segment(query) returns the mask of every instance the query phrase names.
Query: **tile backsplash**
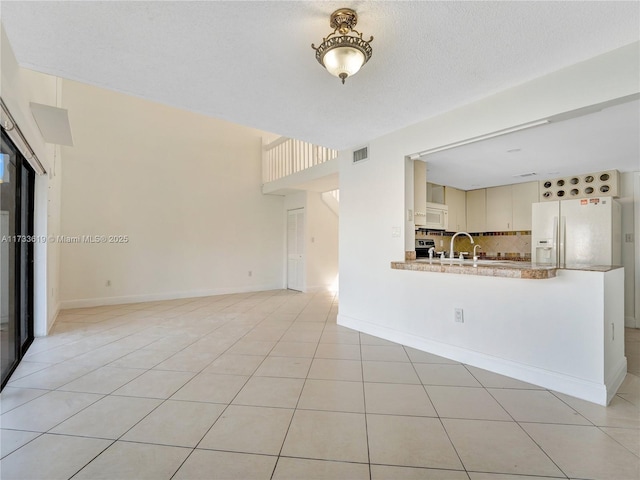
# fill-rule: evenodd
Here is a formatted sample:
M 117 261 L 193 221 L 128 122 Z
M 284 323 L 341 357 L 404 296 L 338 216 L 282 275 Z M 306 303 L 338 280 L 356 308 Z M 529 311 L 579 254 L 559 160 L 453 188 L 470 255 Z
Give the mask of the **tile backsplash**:
M 506 257 L 526 259 L 530 259 L 531 253 L 531 231 L 518 231 L 516 232 L 486 232 L 478 234 L 471 234 L 474 240 L 475 244 L 479 244 L 481 248 L 478 251 L 479 256 L 494 257 Z M 453 233 L 443 232 L 428 232 L 420 231 L 416 233 L 416 239 L 420 239 L 429 238 L 434 239 L 437 251 L 448 251 L 450 247 L 450 243 Z M 456 237 L 454 248 L 455 252 L 467 252 L 472 256 L 473 248 L 468 237 L 464 235 Z

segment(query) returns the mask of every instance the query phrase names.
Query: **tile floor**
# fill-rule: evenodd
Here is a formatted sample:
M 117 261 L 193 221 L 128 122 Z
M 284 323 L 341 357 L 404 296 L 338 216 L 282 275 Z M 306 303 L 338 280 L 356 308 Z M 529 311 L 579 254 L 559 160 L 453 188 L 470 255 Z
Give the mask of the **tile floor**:
M 636 480 L 640 477 L 640 378 L 630 373 L 610 406 L 606 408 L 360 333 L 336 325 L 337 299 L 329 294 L 303 294 L 286 291 L 264 292 L 62 311 L 51 336 L 37 339 L 1 395 L 1 479 L 302 479 L 469 479 L 473 480 L 551 478 Z M 640 331 L 627 330 L 630 369 L 637 368 Z
M 628 372 L 635 374 L 636 376 L 640 376 L 640 329 L 635 329 L 625 328 L 625 354 L 627 358 L 628 366 Z

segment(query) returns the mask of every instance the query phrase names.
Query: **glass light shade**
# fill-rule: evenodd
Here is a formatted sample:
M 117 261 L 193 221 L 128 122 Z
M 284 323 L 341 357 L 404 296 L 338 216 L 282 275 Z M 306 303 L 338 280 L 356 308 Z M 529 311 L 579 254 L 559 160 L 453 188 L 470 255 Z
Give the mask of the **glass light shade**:
M 327 51 L 323 58 L 323 63 L 326 69 L 334 76 L 339 77 L 343 74 L 350 76 L 358 72 L 365 61 L 365 56 L 361 51 L 355 48 L 347 46 L 340 47 L 337 47 Z

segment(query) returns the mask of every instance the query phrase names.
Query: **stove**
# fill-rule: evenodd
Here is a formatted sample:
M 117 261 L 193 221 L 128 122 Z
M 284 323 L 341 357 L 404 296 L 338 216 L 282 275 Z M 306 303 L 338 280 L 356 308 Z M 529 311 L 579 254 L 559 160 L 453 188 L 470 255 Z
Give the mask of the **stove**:
M 423 258 L 428 257 L 428 253 L 429 249 L 433 247 L 435 252 L 435 240 L 431 239 L 416 239 L 415 244 L 416 258 Z

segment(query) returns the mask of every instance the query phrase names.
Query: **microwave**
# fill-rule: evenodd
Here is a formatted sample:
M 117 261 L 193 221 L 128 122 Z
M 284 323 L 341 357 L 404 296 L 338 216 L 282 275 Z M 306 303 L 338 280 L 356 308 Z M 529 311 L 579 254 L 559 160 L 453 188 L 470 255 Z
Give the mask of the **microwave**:
M 446 230 L 448 227 L 448 205 L 427 202 L 426 207 L 426 213 L 425 226 L 427 229 L 440 230 Z

